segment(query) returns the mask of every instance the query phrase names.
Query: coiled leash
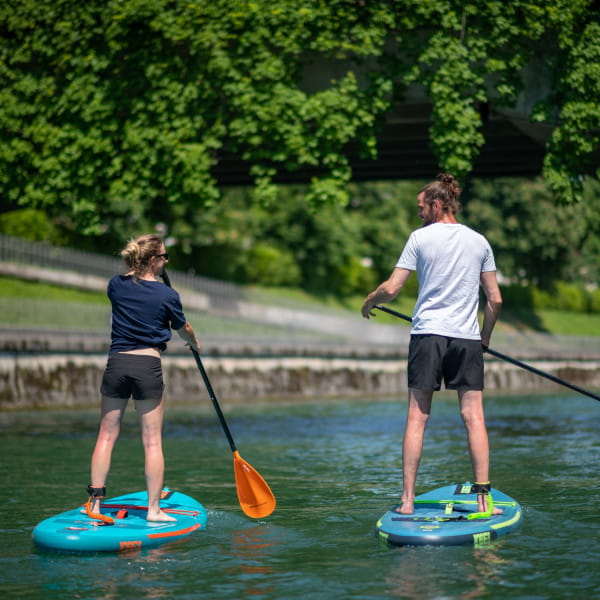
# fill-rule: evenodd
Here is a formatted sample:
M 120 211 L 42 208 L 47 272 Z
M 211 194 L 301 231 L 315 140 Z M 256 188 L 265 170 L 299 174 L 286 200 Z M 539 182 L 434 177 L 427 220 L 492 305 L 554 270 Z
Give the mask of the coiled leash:
M 468 515 L 468 519 L 486 518 L 491 517 L 493 513 L 494 505 L 491 493 L 491 484 L 489 481 L 483 483 L 479 482 L 475 482 L 471 487 L 471 493 L 479 495 L 487 495 L 487 510 L 485 511 L 471 513 Z
M 99 488 L 95 488 L 90 485 L 87 486 L 87 490 L 89 497 L 85 505 L 85 508 L 87 516 L 95 520 L 102 521 L 105 525 L 110 525 L 114 524 L 114 520 L 112 517 L 104 515 L 100 513 L 96 513 L 92 511 L 92 502 L 96 499 L 101 499 L 105 497 L 106 493 L 106 487 Z

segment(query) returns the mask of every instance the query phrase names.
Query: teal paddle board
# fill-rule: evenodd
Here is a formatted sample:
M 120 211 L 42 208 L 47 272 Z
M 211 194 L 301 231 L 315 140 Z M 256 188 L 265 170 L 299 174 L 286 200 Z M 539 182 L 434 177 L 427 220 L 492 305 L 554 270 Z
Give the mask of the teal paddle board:
M 124 495 L 103 501 L 101 513 L 115 519 L 112 525 L 88 517 L 82 506 L 43 520 L 33 529 L 33 541 L 40 546 L 57 550 L 74 551 L 107 552 L 152 547 L 181 539 L 198 530 L 206 528 L 207 518 L 207 511 L 200 503 L 185 494 L 165 488 L 161 496 L 161 510 L 177 519 L 173 522 L 151 522 L 146 520 L 147 506 L 147 491 L 142 491 Z
M 503 510 L 503 514 L 474 517 L 477 512 L 477 494 L 472 493 L 472 484 L 466 483 L 458 485 L 450 485 L 436 489 L 416 497 L 414 514 L 406 515 L 397 513 L 394 506 L 377 521 L 376 530 L 381 538 L 392 545 L 453 545 L 472 544 L 476 546 L 484 546 L 497 538 L 514 530 L 521 524 L 522 512 L 519 503 L 500 491 L 492 488 L 491 493 L 494 506 Z

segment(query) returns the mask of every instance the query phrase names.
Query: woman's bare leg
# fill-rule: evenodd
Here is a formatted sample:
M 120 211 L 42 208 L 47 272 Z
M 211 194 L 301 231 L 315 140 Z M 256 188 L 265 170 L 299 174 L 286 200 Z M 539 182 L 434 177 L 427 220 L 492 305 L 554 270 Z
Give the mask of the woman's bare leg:
M 113 449 L 118 438 L 123 417 L 128 401 L 127 399 L 110 398 L 102 396 L 101 418 L 98 436 L 91 460 L 91 487 L 96 488 L 104 488 L 109 474 Z M 94 498 L 91 507 L 92 512 L 98 513 L 100 510 L 101 498 Z
M 148 506 L 147 521 L 175 521 L 176 519 L 162 511 L 159 504 L 164 481 L 164 457 L 162 447 L 162 432 L 164 405 L 162 398 L 155 400 L 148 400 L 136 401 L 136 407 L 140 420 L 142 438 L 145 454 L 145 472 L 148 497 Z

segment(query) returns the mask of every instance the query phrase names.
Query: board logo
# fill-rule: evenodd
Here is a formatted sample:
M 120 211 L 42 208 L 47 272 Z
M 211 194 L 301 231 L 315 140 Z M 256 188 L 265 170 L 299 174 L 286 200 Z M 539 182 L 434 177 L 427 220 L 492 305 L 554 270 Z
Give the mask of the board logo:
M 136 540 L 132 541 L 124 541 L 120 542 L 120 550 L 128 550 L 132 549 L 141 548 L 142 546 L 142 541 L 140 540 Z
M 480 533 L 473 534 L 473 541 L 475 546 L 480 546 L 489 544 L 491 541 L 491 532 L 484 532 Z

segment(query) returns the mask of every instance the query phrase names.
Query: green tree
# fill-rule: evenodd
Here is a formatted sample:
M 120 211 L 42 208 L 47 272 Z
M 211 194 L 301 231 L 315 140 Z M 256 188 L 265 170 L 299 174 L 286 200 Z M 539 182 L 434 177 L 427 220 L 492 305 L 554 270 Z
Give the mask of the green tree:
M 599 249 L 597 242 L 599 230 L 597 215 L 600 205 L 600 193 L 597 185 L 585 186 L 586 201 L 578 204 L 556 205 L 553 201 L 551 191 L 547 183 L 540 179 L 533 181 L 514 179 L 505 179 L 493 181 L 475 180 L 464 194 L 464 222 L 485 234 L 494 249 L 498 267 L 506 281 L 521 285 L 536 285 L 546 290 L 551 289 L 556 281 L 577 281 L 590 284 L 597 282 Z
M 425 182 L 381 182 L 366 184 L 355 184 L 349 187 L 350 201 L 346 209 L 359 224 L 361 237 L 367 249 L 365 258 L 369 260 L 378 281 L 387 278 L 394 267 L 402 249 L 412 231 L 422 225 L 417 212 L 417 194 Z
M 306 281 L 331 283 L 332 257 L 321 246 L 339 246 L 339 268 L 353 271 L 364 250 L 353 249 L 325 227 L 350 200 L 348 185 L 352 177 L 347 154 L 350 142 L 366 157 L 376 156 L 376 134 L 389 110 L 411 90 L 423 88 L 432 105 L 430 141 L 440 166 L 466 181 L 482 145 L 482 106 L 516 107 L 525 84 L 523 72 L 531 64 L 547 75 L 551 91 L 531 110 L 531 118 L 555 127 L 543 170 L 547 180 L 563 203 L 581 198 L 586 173 L 595 170 L 600 127 L 600 59 L 597 3 L 586 0 L 520 0 L 459 3 L 455 0 L 382 0 L 377 2 L 304 0 L 91 0 L 82 4 L 64 0 L 6 0 L 0 7 L 0 187 L 2 210 L 21 207 L 42 210 L 81 243 L 106 247 L 163 222 L 167 226 L 180 267 L 195 267 L 199 252 L 208 250 L 197 230 L 206 232 L 223 197 L 212 172 L 227 150 L 244 158 L 254 181 L 254 203 L 271 207 L 282 195 L 273 182 L 279 172 L 314 166 L 322 175 L 311 180 L 301 205 L 293 205 L 295 219 L 311 234 L 328 237 L 327 243 L 307 237 L 292 250 Z M 303 258 L 300 247 L 314 249 L 315 262 Z M 226 264 L 233 277 L 243 268 L 235 260 Z M 212 248 L 233 248 L 229 242 Z

